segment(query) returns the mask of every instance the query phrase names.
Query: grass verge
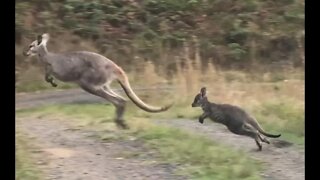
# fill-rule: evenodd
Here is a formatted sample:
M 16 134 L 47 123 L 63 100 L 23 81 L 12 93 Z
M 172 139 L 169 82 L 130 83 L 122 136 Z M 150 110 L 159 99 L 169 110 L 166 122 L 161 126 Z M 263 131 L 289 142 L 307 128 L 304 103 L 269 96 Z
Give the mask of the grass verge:
M 16 131 L 16 159 L 15 163 L 16 175 L 16 180 L 38 180 L 42 179 L 41 174 L 32 161 L 31 157 L 31 153 L 29 152 L 30 148 L 27 141 L 23 135 L 18 131 Z
M 61 82 L 56 80 L 57 84 L 58 84 L 58 88 L 54 88 L 48 83 L 43 80 L 35 81 L 31 83 L 23 83 L 23 82 L 17 85 L 16 86 L 16 92 L 29 92 L 42 91 L 46 91 L 56 89 L 68 89 L 75 88 L 76 86 L 72 84 L 66 83 Z

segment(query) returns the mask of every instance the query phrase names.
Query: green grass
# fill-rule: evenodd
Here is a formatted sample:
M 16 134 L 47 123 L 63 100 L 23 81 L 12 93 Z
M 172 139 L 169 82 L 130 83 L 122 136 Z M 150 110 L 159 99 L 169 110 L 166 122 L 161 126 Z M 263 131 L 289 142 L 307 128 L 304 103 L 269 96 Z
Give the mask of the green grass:
M 287 103 L 271 102 L 266 102 L 260 107 L 255 110 L 255 115 L 258 120 L 265 130 L 270 129 L 273 131 L 282 132 L 282 139 L 288 140 L 295 143 L 299 145 L 303 145 L 304 143 L 305 130 L 304 129 L 304 108 L 288 102 Z
M 154 126 L 148 130 L 138 133 L 138 137 L 142 138 L 153 148 L 157 149 L 161 154 L 162 158 L 169 162 L 177 162 L 186 166 L 180 173 L 187 173 L 195 179 L 215 179 L 219 180 L 226 179 L 260 179 L 259 175 L 259 171 L 261 168 L 258 163 L 250 159 L 245 153 L 231 150 L 204 137 L 190 134 L 178 129 L 160 126 Z
M 277 119 L 278 123 L 277 124 L 278 126 L 274 128 L 277 128 L 282 129 L 286 132 L 295 134 L 298 136 L 304 136 L 304 109 L 296 107 L 294 105 L 287 103 L 265 103 L 261 108 L 260 112 L 261 116 L 263 116 L 266 118 L 273 118 Z M 267 119 L 263 121 L 267 122 Z M 275 120 L 271 121 L 272 122 Z
M 113 106 L 100 105 L 94 104 L 88 104 L 86 105 L 60 105 L 48 106 L 26 110 L 17 111 L 17 116 L 26 116 L 30 115 L 45 116 L 52 116 L 56 117 L 60 116 L 71 119 L 77 124 L 86 125 L 86 128 L 94 127 L 95 129 L 102 130 L 108 129 L 109 131 L 102 131 L 100 138 L 107 141 L 116 139 L 118 137 L 110 136 L 110 130 L 119 131 L 119 138 L 127 138 L 124 136 L 133 136 L 143 140 L 147 146 L 159 152 L 159 160 L 165 162 L 179 163 L 183 165 L 176 173 L 190 176 L 194 179 L 214 179 L 218 180 L 227 179 L 243 179 L 252 180 L 261 179 L 259 173 L 263 166 L 258 162 L 251 159 L 243 152 L 235 151 L 230 148 L 212 141 L 202 136 L 191 134 L 179 129 L 152 124 L 152 121 L 143 117 L 137 108 L 129 108 L 125 118 L 130 125 L 131 129 L 127 131 L 121 131 L 116 129 L 110 128 L 110 124 L 114 125 L 113 120 L 114 110 Z
M 27 141 L 23 135 L 18 131 L 16 133 L 16 159 L 15 163 L 16 175 L 16 180 L 40 180 L 41 178 L 41 174 L 37 168 L 35 167 L 30 155 L 31 155 L 29 151 L 28 151 L 30 148 Z

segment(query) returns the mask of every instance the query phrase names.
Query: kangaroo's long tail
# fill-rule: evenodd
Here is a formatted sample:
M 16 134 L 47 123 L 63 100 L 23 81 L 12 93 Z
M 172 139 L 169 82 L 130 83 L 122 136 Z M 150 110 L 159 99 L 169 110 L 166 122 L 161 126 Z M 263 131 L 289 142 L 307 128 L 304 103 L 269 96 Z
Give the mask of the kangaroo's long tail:
M 120 71 L 116 74 L 118 74 L 118 79 L 117 79 L 119 83 L 124 90 L 126 94 L 134 104 L 143 110 L 149 112 L 153 113 L 162 112 L 167 110 L 174 104 L 170 104 L 163 107 L 157 107 L 151 106 L 143 102 L 134 92 L 131 87 L 127 76 L 125 72 L 119 67 L 118 71 Z

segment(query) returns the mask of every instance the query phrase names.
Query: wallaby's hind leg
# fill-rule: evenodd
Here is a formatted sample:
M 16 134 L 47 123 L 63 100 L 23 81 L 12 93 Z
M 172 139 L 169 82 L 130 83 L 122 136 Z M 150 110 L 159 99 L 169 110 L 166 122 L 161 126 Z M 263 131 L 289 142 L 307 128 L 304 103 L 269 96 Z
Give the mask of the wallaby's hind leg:
M 270 143 L 267 138 L 261 136 L 261 134 L 258 134 L 258 135 L 262 142 L 264 142 L 268 144 L 270 144 Z
M 129 128 L 127 124 L 124 121 L 123 116 L 124 114 L 126 101 L 123 99 L 116 96 L 112 93 L 108 92 L 108 89 L 101 87 L 95 87 L 93 86 L 80 84 L 80 87 L 84 90 L 92 94 L 103 98 L 110 102 L 115 106 L 116 110 L 116 114 L 115 121 L 117 125 L 118 126 L 124 129 L 128 129 Z
M 258 147 L 258 150 L 261 151 L 262 150 L 262 146 L 260 142 L 258 141 L 260 140 L 255 139 L 255 141 Z
M 266 143 L 269 144 L 271 143 L 266 139 L 268 138 L 263 137 L 256 128 L 255 128 L 250 124 L 244 124 L 244 128 L 248 129 L 257 133 L 258 137 L 261 141 Z
M 262 149 L 262 144 L 260 142 L 259 133 L 245 125 L 242 126 L 242 127 L 238 129 L 236 134 L 243 135 L 250 137 L 254 139 L 258 147 L 258 150 L 261 151 Z

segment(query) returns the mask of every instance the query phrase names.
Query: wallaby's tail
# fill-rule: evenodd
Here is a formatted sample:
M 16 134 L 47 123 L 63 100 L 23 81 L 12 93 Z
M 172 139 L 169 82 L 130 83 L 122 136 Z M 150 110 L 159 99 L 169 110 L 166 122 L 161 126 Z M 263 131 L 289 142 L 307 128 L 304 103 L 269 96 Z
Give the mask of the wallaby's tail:
M 273 135 L 275 134 L 270 134 L 264 131 L 257 121 L 255 119 L 251 119 L 251 120 L 250 124 L 256 128 L 260 133 L 268 137 L 275 138 L 277 138 L 281 136 L 281 134 Z
M 119 75 L 118 79 L 117 79 L 119 83 L 124 90 L 126 94 L 131 100 L 133 103 L 143 110 L 149 112 L 153 113 L 162 112 L 168 110 L 173 104 L 168 105 L 163 107 L 155 107 L 148 105 L 141 100 L 134 92 L 131 87 L 127 77 L 124 71 L 120 68 L 119 71 Z

